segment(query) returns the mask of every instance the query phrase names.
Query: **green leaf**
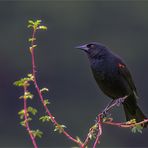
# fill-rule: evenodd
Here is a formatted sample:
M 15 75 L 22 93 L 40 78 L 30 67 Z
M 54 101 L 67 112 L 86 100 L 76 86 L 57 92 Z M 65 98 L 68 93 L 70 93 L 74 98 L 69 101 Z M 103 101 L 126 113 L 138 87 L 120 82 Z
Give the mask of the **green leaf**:
M 33 94 L 30 93 L 32 92 L 25 92 L 24 95 L 24 99 L 33 99 Z
M 19 111 L 18 114 L 20 118 L 21 119 L 25 118 L 24 117 L 25 112 L 23 108 L 22 110 Z
M 49 100 L 48 99 L 44 99 L 44 104 L 46 105 L 50 104 Z
M 29 117 L 29 118 L 26 119 L 28 120 L 24 120 L 20 122 L 20 125 L 26 127 L 26 122 L 28 122 L 32 120 L 33 119 Z
M 90 129 L 91 130 L 97 130 L 98 128 L 98 124 L 94 124 Z
M 105 116 L 107 117 L 103 117 L 103 122 L 104 122 L 111 121 L 109 122 L 113 121 L 113 118 L 112 118 L 108 116 L 109 117 Z
M 35 38 L 29 38 L 28 41 L 31 42 L 35 41 L 37 39 Z
M 36 30 L 37 29 L 41 22 L 41 20 L 36 20 L 34 23 L 33 28 Z
M 24 99 L 24 96 L 20 96 L 19 99 Z
M 33 25 L 30 24 L 26 27 L 30 28 L 34 26 Z
M 94 132 L 92 132 L 88 134 L 89 139 L 91 140 L 96 138 L 96 133 Z
M 32 133 L 35 138 L 37 138 L 35 137 L 41 138 L 43 134 L 43 132 L 38 129 L 36 130 L 31 130 L 30 132 Z
M 43 116 L 38 119 L 41 120 L 43 122 L 47 122 L 51 121 L 51 117 L 47 115 Z
M 56 124 L 54 131 L 59 131 L 57 132 L 61 133 L 65 130 L 63 129 L 66 128 L 66 127 L 67 126 L 63 125 L 58 124 L 57 126 Z
M 126 122 L 126 124 L 135 124 L 136 123 L 136 119 L 131 119 L 131 120 Z
M 44 88 L 40 89 L 40 92 L 50 91 L 47 89 L 49 88 Z
M 40 26 L 36 29 L 47 30 L 47 27 L 45 26 Z
M 33 45 L 29 48 L 32 49 L 36 47 L 37 47 L 37 45 Z
M 16 86 L 21 87 L 23 87 L 25 85 L 29 85 L 28 82 L 28 78 L 23 78 L 19 80 L 14 82 L 13 84 Z
M 38 110 L 32 107 L 30 105 L 27 109 L 27 111 L 31 113 L 32 115 L 36 115 L 37 111 Z
M 28 24 L 30 24 L 34 25 L 35 22 L 32 20 L 28 20 Z
M 130 130 L 134 133 L 138 133 L 136 132 L 142 133 L 142 131 L 143 127 L 140 125 L 136 125 Z
M 25 121 L 21 121 L 20 124 L 21 126 L 26 127 Z
M 107 121 L 107 119 L 109 118 L 105 117 L 103 118 L 103 122 Z
M 43 21 L 41 20 L 35 20 L 37 21 L 34 23 L 39 24 Z
M 36 47 L 38 46 L 36 45 L 31 45 L 33 46 L 29 47 L 30 52 L 32 52 L 32 50 Z
M 28 74 L 27 77 L 21 78 L 21 79 L 14 82 L 13 85 L 20 87 L 27 86 L 31 85 L 29 83 L 29 81 L 33 81 L 33 77 L 32 74 Z
M 34 76 L 31 74 L 29 74 L 27 75 L 30 81 L 33 81 L 34 80 Z

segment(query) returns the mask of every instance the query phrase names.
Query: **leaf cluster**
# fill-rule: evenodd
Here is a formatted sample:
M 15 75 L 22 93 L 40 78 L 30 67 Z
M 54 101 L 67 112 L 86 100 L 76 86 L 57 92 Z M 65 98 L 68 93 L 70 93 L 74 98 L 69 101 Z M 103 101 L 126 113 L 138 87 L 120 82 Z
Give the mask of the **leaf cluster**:
M 61 125 L 59 124 L 57 125 L 56 125 L 54 130 L 55 132 L 58 131 L 59 133 L 63 133 L 65 127 L 66 129 L 66 126 L 65 125 Z
M 36 130 L 32 130 L 30 131 L 32 135 L 36 138 L 36 137 L 41 138 L 42 138 L 43 134 L 43 132 L 38 129 Z
M 29 20 L 28 23 L 28 28 L 33 28 L 35 30 L 39 29 L 43 30 L 47 30 L 47 27 L 43 25 L 40 25 L 42 21 L 40 20 L 32 21 L 34 20 Z
M 21 79 L 16 81 L 13 83 L 15 86 L 22 87 L 27 86 L 28 87 L 30 85 L 29 82 L 34 80 L 34 78 L 32 74 L 28 74 L 27 77 L 21 78 Z
M 50 122 L 51 121 L 51 117 L 47 115 L 43 116 L 38 119 L 41 120 L 43 122 Z

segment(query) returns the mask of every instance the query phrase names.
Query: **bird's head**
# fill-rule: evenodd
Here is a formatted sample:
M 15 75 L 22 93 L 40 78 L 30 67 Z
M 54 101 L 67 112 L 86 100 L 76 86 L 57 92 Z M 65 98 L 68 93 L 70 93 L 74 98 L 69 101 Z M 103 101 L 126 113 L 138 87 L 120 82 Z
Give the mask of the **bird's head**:
M 75 47 L 84 51 L 88 54 L 88 56 L 92 58 L 97 56 L 97 57 L 105 54 L 106 52 L 107 51 L 108 51 L 107 47 L 104 45 L 100 43 L 95 42 L 91 42 L 91 43 L 86 44 Z

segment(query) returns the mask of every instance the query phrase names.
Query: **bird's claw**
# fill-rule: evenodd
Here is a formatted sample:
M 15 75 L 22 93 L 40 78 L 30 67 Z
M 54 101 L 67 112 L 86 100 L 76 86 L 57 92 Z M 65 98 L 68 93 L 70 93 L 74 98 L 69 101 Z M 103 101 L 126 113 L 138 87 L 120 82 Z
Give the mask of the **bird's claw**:
M 100 113 L 102 114 L 97 115 L 96 119 L 95 120 L 96 124 L 98 122 L 98 118 L 102 117 L 101 118 L 101 119 L 105 118 L 109 115 L 108 114 L 107 110 L 104 110 Z
M 116 101 L 116 106 L 118 106 L 118 107 L 124 102 L 125 98 L 121 97 L 123 98 L 118 98 Z
M 104 109 L 102 112 L 102 118 L 104 118 L 108 116 L 109 114 L 107 110 L 108 109 Z

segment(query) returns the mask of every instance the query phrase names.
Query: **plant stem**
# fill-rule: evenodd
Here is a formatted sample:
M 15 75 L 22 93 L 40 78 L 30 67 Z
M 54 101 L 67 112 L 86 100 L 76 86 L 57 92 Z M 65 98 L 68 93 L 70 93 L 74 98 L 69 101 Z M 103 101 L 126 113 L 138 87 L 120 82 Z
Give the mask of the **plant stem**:
M 32 64 L 32 69 L 33 79 L 34 77 L 33 81 L 38 94 L 40 99 L 47 114 L 50 116 L 51 120 L 54 124 L 54 125 L 59 126 L 58 122 L 56 121 L 54 117 L 49 110 L 47 106 L 44 102 L 44 99 L 40 90 L 39 86 L 37 82 L 36 75 L 36 67 L 35 62 L 34 49 L 33 44 L 34 46 L 34 39 L 31 44 L 32 49 L 31 50 Z M 82 144 L 74 138 L 63 129 L 63 132 L 62 133 L 71 140 L 76 143 L 77 143 L 81 148 Z M 36 30 L 34 29 L 33 31 L 32 38 L 36 37 L 35 36 Z
M 140 125 L 148 122 L 148 119 L 144 119 L 143 121 L 136 123 L 127 124 L 126 122 L 124 123 L 125 122 L 121 123 L 113 122 L 108 121 L 110 122 L 106 121 L 103 123 L 107 124 L 120 127 L 124 128 L 128 128 L 133 127 L 137 125 Z
M 34 147 L 34 148 L 38 148 L 37 144 L 33 135 L 29 126 L 28 119 L 27 115 L 28 117 L 27 113 L 28 115 L 27 108 L 27 99 L 24 97 L 24 113 L 25 125 L 29 135 L 31 139 L 32 143 Z M 28 87 L 24 86 L 24 96 L 25 96 L 26 91 L 27 93 L 27 88 Z
M 97 144 L 100 142 L 99 139 L 102 134 L 102 116 L 101 118 L 102 114 L 99 114 L 98 117 L 97 121 L 98 120 L 97 122 L 98 126 L 98 131 L 96 139 L 94 143 L 93 148 L 96 148 Z

